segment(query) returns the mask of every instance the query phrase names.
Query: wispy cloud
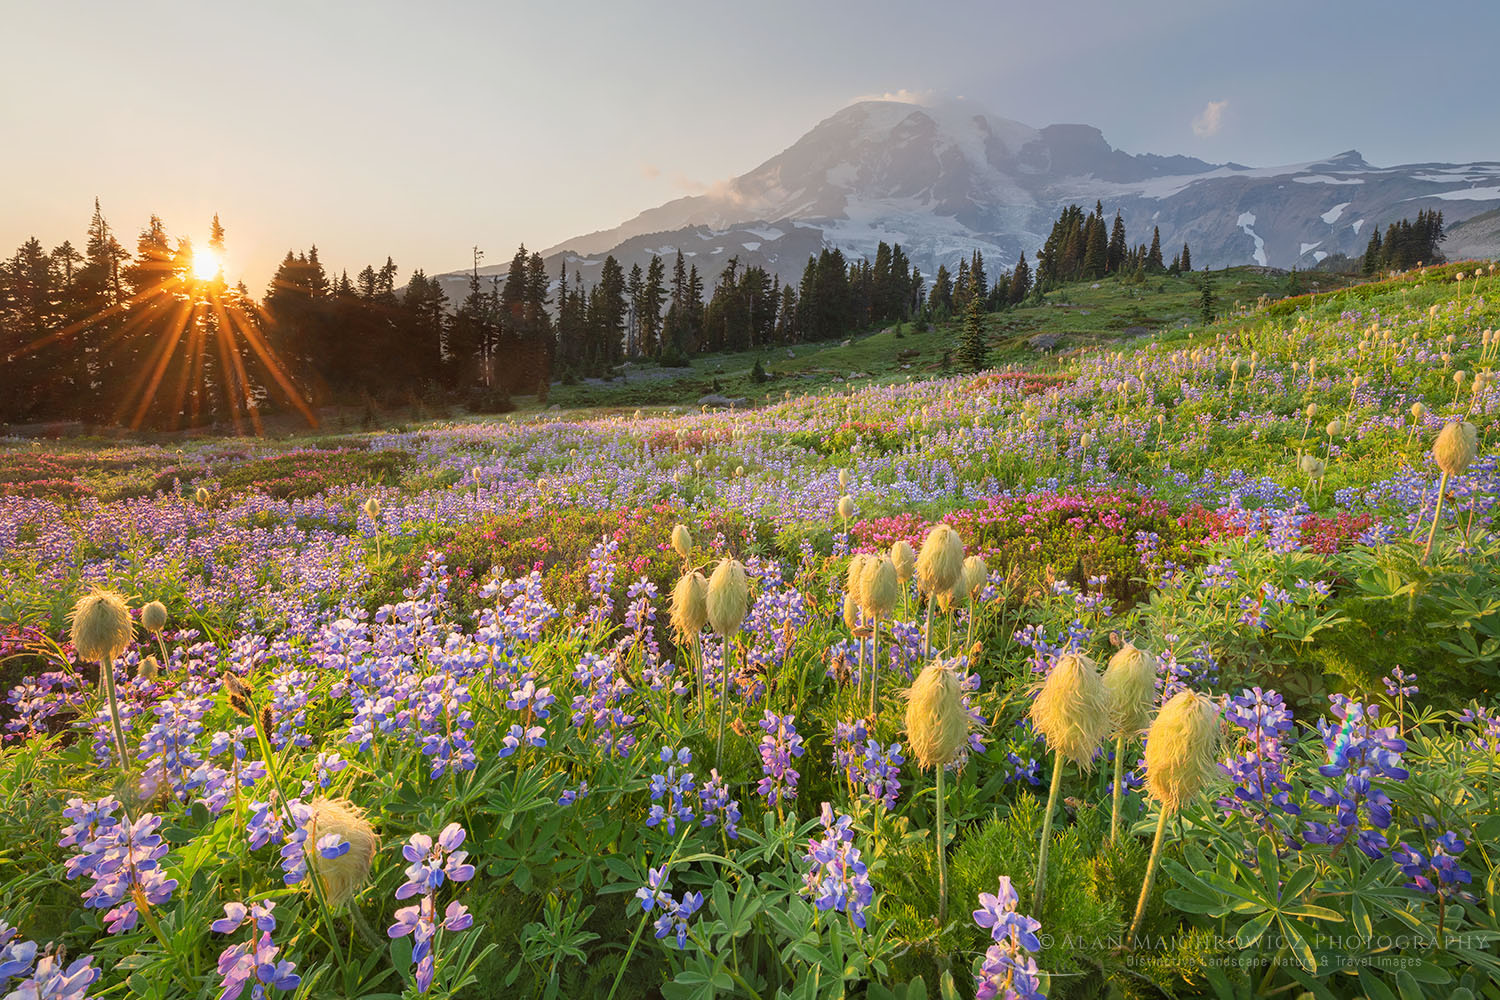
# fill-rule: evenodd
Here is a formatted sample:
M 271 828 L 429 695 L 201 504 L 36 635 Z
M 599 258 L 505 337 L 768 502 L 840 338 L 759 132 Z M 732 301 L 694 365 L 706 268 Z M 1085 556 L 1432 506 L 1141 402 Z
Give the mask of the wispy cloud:
M 898 90 L 860 95 L 854 98 L 855 101 L 887 101 L 926 106 L 933 103 L 941 96 L 936 90 L 915 90 L 903 88 Z
M 643 178 L 647 180 L 655 180 L 661 175 L 661 168 L 655 164 L 649 163 L 642 163 L 640 166 L 640 173 Z
M 1223 125 L 1224 114 L 1229 104 L 1228 100 L 1211 100 L 1193 120 L 1191 126 L 1194 134 L 1200 137 L 1206 137 L 1214 135 L 1220 131 Z

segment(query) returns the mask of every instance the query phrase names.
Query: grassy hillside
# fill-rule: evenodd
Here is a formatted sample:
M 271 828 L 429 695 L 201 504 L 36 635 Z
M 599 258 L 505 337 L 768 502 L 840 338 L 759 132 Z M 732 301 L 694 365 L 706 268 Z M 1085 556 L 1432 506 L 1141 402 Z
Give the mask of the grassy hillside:
M 555 387 L 548 401 L 564 408 L 669 405 L 694 405 L 701 396 L 713 392 L 761 404 L 789 392 L 804 393 L 834 385 L 891 383 L 943 373 L 944 355 L 955 347 L 959 325 L 956 320 L 920 329 L 912 322 L 836 341 L 698 356 L 688 368 L 663 368 L 652 363 L 625 365 L 625 377 L 608 382 L 591 381 Z M 1048 294 L 1043 303 L 1026 305 L 986 317 L 993 365 L 1047 364 L 1048 358 L 1075 349 L 1199 322 L 1199 276 L 1159 276 L 1136 285 L 1119 278 L 1065 286 Z M 1238 267 L 1211 273 L 1219 315 L 1252 308 L 1260 299 L 1319 293 L 1349 285 L 1349 279 L 1337 275 L 1274 271 L 1253 267 Z M 758 359 L 767 374 L 767 381 L 756 381 L 752 373 Z M 1032 346 L 1033 337 L 1049 347 Z

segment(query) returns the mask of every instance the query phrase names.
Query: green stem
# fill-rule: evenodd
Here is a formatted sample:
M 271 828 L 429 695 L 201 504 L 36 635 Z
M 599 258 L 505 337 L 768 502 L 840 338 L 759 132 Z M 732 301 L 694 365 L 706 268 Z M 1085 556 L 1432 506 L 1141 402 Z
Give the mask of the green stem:
M 1129 935 L 1129 942 L 1134 946 L 1142 923 L 1149 895 L 1154 883 L 1156 871 L 1168 821 L 1168 811 L 1163 807 L 1160 812 L 1151 852 L 1148 861 L 1145 878 L 1133 919 Z
M 1032 910 L 1032 914 L 1041 914 L 1044 897 L 1048 849 L 1051 835 L 1053 816 L 1059 794 L 1062 774 L 1063 760 L 1060 753 L 1054 752 L 1054 766 L 1047 805 L 1044 816 L 1038 855 L 1038 868 Z
M 948 885 L 943 831 L 944 823 L 944 781 L 945 765 L 939 764 L 937 768 L 936 783 L 936 847 L 939 882 L 938 920 L 940 928 L 946 924 Z
M 727 635 L 723 639 L 722 672 L 722 678 L 720 694 L 720 708 L 716 747 L 716 768 L 722 770 L 722 753 L 727 713 L 727 704 L 729 692 L 732 642 Z
M 872 647 L 869 710 L 872 720 L 876 717 L 878 710 L 879 665 L 879 617 L 873 618 Z
M 128 749 L 122 726 L 113 674 L 113 656 L 100 660 L 101 675 L 109 708 L 110 721 L 120 765 L 128 787 L 131 775 Z
M 273 753 L 269 739 L 262 722 L 258 706 L 252 701 L 250 707 L 252 711 L 252 720 L 264 760 L 275 791 L 280 800 L 280 809 L 288 811 L 290 801 L 284 791 L 281 780 L 279 758 Z M 321 877 L 313 863 L 307 875 L 323 916 L 332 948 L 337 958 L 340 969 L 347 981 L 348 966 L 334 926 L 332 911 L 323 889 Z M 291 819 L 289 811 L 286 818 Z
M 933 616 L 933 606 L 935 595 L 929 595 L 924 633 L 924 660 L 931 658 L 931 636 Z
M 1121 815 L 1123 784 L 1123 767 L 1126 741 L 1123 730 L 1117 737 L 1115 752 L 1115 767 L 1114 772 L 1110 836 L 1111 844 L 1117 840 Z
M 1447 481 L 1449 477 L 1448 472 L 1444 471 L 1440 480 L 1437 503 L 1433 520 L 1426 543 L 1422 560 L 1423 564 L 1428 561 L 1443 507 Z

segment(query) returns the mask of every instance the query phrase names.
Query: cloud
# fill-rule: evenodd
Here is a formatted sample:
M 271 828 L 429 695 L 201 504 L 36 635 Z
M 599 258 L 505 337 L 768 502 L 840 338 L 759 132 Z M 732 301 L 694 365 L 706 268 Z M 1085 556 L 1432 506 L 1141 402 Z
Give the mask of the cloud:
M 1191 124 L 1193 133 L 1200 137 L 1206 137 L 1214 135 L 1222 129 L 1224 114 L 1229 104 L 1228 100 L 1211 100 L 1193 120 Z
M 647 180 L 655 180 L 661 175 L 661 168 L 655 164 L 647 163 L 640 164 L 640 172 L 642 177 Z
M 853 99 L 857 102 L 862 101 L 887 101 L 925 106 L 933 103 L 941 97 L 936 90 L 914 90 L 903 88 L 898 90 L 860 95 Z

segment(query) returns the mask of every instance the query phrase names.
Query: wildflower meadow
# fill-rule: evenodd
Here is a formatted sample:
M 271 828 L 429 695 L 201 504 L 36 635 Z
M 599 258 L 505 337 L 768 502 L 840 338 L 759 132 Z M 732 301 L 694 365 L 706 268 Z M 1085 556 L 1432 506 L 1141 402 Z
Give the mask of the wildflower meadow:
M 0 441 L 0 998 L 801 998 L 1496 997 L 1500 977 L 1500 541 L 1493 518 L 1500 493 L 1500 275 L 1468 261 L 1273 304 L 1004 372 L 849 386 L 744 410 L 564 410 L 324 437 L 50 445 Z

